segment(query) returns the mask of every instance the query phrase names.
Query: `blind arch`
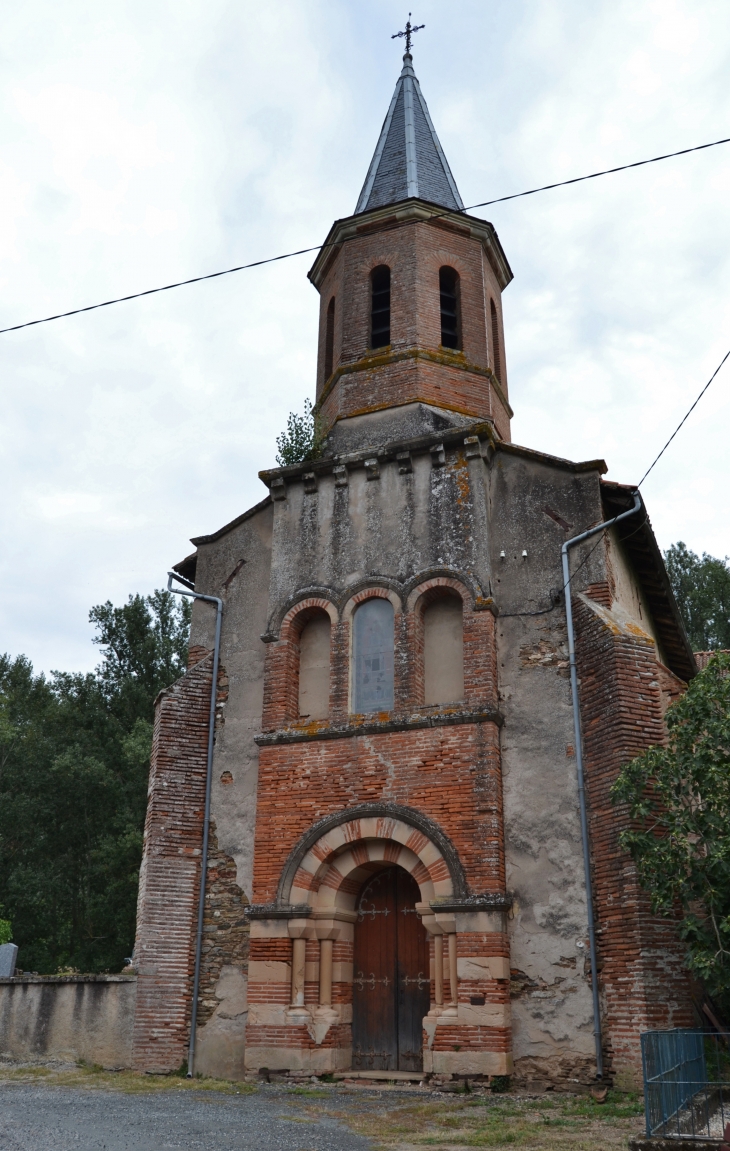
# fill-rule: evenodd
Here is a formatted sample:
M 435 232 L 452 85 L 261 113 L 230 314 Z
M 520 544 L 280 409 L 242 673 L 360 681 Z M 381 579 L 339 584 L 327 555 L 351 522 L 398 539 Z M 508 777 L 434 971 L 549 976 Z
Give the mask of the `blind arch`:
M 456 593 L 445 591 L 426 604 L 423 613 L 423 649 L 424 701 L 426 705 L 443 704 L 461 701 L 464 697 L 463 620 L 463 606 L 461 598 Z
M 331 624 L 328 614 L 323 611 L 317 611 L 303 626 L 299 639 L 299 716 L 314 719 L 324 719 L 329 715 L 330 661 Z

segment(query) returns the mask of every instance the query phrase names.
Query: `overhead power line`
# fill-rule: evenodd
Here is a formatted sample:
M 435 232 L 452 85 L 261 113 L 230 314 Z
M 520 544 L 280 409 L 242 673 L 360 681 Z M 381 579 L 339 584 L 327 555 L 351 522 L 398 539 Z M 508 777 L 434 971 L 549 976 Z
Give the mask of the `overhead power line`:
M 683 426 L 694 409 L 707 391 L 725 363 L 730 357 L 730 349 L 729 349 L 676 428 L 636 486 L 636 492 L 640 489 L 646 479 Z M 600 543 L 606 531 L 599 534 L 596 542 L 572 574 L 572 579 L 588 561 Z M 625 541 L 638 532 L 646 523 L 648 518 L 645 513 L 644 518 L 639 525 L 629 536 L 622 537 Z M 538 612 L 520 613 L 514 613 L 520 615 L 535 615 L 546 614 L 556 606 L 554 603 L 552 607 Z M 565 584 L 561 590 L 565 593 Z
M 197 283 L 321 250 L 331 245 L 321 244 L 240 265 L 131 294 L 0 329 L 0 334 L 11 332 L 65 318 L 192 284 Z M 715 147 L 730 142 L 729 137 L 700 145 L 569 179 L 471 205 L 463 209 L 464 212 L 493 205 L 590 180 Z
M 698 404 L 730 356 L 730 350 L 728 350 L 708 381 L 704 386 L 699 394 L 689 409 L 650 466 L 647 470 L 637 486 L 639 489 L 680 430 L 688 418 L 691 413 Z

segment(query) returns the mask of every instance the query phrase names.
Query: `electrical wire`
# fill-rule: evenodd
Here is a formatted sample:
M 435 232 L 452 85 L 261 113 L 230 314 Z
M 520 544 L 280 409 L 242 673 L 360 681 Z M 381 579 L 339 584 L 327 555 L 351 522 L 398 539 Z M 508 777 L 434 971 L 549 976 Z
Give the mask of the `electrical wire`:
M 0 329 L 0 334 L 7 333 L 81 314 L 102 308 L 224 276 L 237 272 L 296 257 L 303 254 L 322 251 L 334 245 L 323 244 L 304 248 L 214 272 L 115 298 L 98 303 Z M 546 185 L 471 205 L 463 209 L 464 214 L 476 208 L 485 207 L 590 180 L 718 146 L 730 142 L 730 137 L 666 154 Z
M 730 348 L 718 366 L 670 437 L 655 459 L 647 470 L 637 486 L 637 490 L 641 486 L 678 433 L 688 418 L 691 413 L 698 404 L 730 356 Z
M 646 479 L 683 426 L 692 412 L 698 404 L 730 356 L 730 349 L 729 349 L 697 397 L 641 479 L 633 491 L 638 491 Z M 580 569 L 585 565 L 603 538 L 604 532 L 600 532 L 596 543 L 591 549 L 572 574 L 571 581 Z M 628 539 L 639 531 L 648 521 L 648 516 L 645 515 L 644 519 L 637 529 L 621 539 Z M 521 614 L 544 614 L 551 609 L 544 609 L 544 612 L 532 613 L 518 613 Z M 566 591 L 564 586 L 561 591 Z

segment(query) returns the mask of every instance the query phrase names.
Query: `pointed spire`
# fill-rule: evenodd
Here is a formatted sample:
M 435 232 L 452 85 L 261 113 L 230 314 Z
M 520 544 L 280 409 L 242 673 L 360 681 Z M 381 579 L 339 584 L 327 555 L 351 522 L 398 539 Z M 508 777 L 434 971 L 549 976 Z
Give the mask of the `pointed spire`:
M 412 65 L 412 56 L 407 52 L 403 59 L 403 66 L 356 209 L 356 214 L 413 197 L 417 197 L 453 210 L 463 210 L 463 204 L 444 153 L 437 136 Z

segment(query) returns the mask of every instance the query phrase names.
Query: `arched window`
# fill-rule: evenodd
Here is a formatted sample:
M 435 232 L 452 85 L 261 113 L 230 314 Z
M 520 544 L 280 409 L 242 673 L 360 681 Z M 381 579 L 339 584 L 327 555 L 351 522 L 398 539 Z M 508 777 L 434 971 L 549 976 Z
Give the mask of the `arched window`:
M 390 601 L 382 598 L 370 598 L 360 605 L 354 613 L 353 624 L 352 712 L 367 713 L 392 710 L 394 703 L 394 610 Z
M 388 266 L 383 265 L 375 268 L 371 274 L 371 334 L 370 345 L 373 349 L 390 345 L 390 270 Z
M 299 716 L 314 719 L 327 718 L 329 711 L 330 662 L 330 618 L 325 612 L 319 612 L 304 625 L 299 640 L 300 655 L 299 664 Z
M 494 300 L 490 300 L 491 326 L 492 335 L 493 367 L 494 373 L 498 381 L 501 383 L 502 374 L 501 369 L 501 361 L 498 318 Z
M 440 268 L 439 275 L 441 323 L 441 342 L 442 346 L 458 350 L 461 346 L 461 332 L 459 298 L 459 275 L 452 267 L 445 266 Z
M 335 313 L 335 297 L 333 296 L 330 301 L 328 306 L 326 318 L 325 345 L 325 353 L 324 376 L 327 381 L 332 374 L 334 363 L 334 335 Z
M 463 642 L 463 610 L 461 598 L 455 594 L 443 594 L 426 606 L 423 616 L 424 659 L 424 704 L 443 704 L 464 699 Z

